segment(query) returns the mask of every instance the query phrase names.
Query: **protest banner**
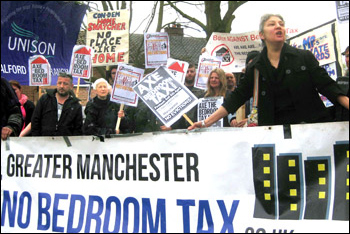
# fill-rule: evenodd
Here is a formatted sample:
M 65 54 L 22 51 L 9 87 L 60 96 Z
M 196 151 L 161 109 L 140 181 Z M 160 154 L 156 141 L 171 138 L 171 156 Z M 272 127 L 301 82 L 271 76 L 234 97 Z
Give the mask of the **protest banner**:
M 1 76 L 5 77 L 9 80 L 16 80 L 22 85 L 29 85 L 29 73 L 28 60 L 30 56 L 39 55 L 45 56 L 51 66 L 51 73 L 52 83 L 56 84 L 58 74 L 61 72 L 68 72 L 70 64 L 71 53 L 77 39 L 81 24 L 87 8 L 87 5 L 70 2 L 47 1 L 43 2 L 37 1 L 1 1 Z
M 113 65 L 117 63 L 129 63 L 129 22 L 130 14 L 129 10 L 119 10 L 116 11 L 89 12 L 87 15 L 87 30 L 86 37 L 87 45 L 93 48 L 95 53 L 92 59 L 93 63 L 93 66 L 104 66 Z
M 169 71 L 171 71 L 174 76 L 179 83 L 184 84 L 187 72 L 189 65 L 187 62 L 182 61 L 170 58 L 167 61 L 167 67 Z
M 82 232 L 87 233 L 109 232 L 192 233 L 199 232 L 220 233 L 349 233 L 349 175 L 347 170 L 349 163 L 349 122 L 311 124 L 291 125 L 291 138 L 284 137 L 284 126 L 272 126 L 249 128 L 229 128 L 201 129 L 197 131 L 138 135 L 105 139 L 101 141 L 91 136 L 69 137 L 65 139 L 59 137 L 12 138 L 8 141 L 1 141 L 1 232 L 45 232 Z
M 245 63 L 246 57 L 249 52 L 254 50 L 261 51 L 263 47 L 261 40 L 257 31 L 248 32 L 237 34 L 221 33 L 213 32 L 206 46 L 206 52 L 211 56 L 222 57 L 222 61 L 221 68 L 225 70 L 225 72 L 242 72 L 242 69 L 245 68 Z
M 344 23 L 349 22 L 349 1 L 335 1 L 336 5 L 337 19 L 339 23 Z
M 32 86 L 50 86 L 51 84 L 51 68 L 50 64 L 46 58 L 44 56 L 40 55 L 37 55 L 29 57 L 28 63 L 29 71 L 29 85 Z
M 222 97 L 209 97 L 207 98 L 200 98 L 198 104 L 197 115 L 198 120 L 196 121 L 201 121 L 206 119 L 207 118 L 217 110 L 223 103 L 224 98 Z M 211 127 L 223 127 L 223 119 L 220 119 L 218 122 L 214 123 Z
M 165 126 L 169 127 L 184 115 L 190 110 L 197 104 L 198 100 L 191 91 L 187 89 L 184 85 L 179 83 L 172 75 L 170 71 L 165 68 L 167 67 L 161 66 L 152 73 L 148 75 L 143 79 L 139 83 L 133 87 L 134 90 L 143 101 L 152 111 L 159 119 Z
M 144 36 L 145 61 L 145 67 L 148 68 L 157 68 L 160 66 L 166 66 L 167 64 L 167 59 L 170 58 L 170 51 L 169 38 L 168 33 L 145 33 Z
M 287 40 L 290 45 L 296 48 L 307 50 L 311 51 L 322 67 L 323 66 L 328 65 L 328 67 L 334 69 L 327 69 L 327 70 L 332 78 L 335 78 L 342 75 L 341 67 L 339 61 L 342 61 L 338 33 L 338 29 L 335 19 L 329 22 L 309 30 Z
M 210 72 L 216 68 L 220 68 L 221 66 L 221 57 L 220 59 L 217 57 L 209 57 L 206 55 L 201 55 L 199 58 L 198 67 L 197 74 L 196 72 L 195 84 L 194 86 L 201 89 L 206 90 L 207 88 L 207 83 Z

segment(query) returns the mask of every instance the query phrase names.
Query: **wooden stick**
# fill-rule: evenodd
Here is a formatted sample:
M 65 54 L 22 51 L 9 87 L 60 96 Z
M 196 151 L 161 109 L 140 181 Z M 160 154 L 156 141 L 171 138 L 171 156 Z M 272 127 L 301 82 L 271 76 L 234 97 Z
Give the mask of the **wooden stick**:
M 183 116 L 188 122 L 188 124 L 189 122 L 191 126 L 194 125 L 194 124 L 189 117 L 185 114 L 183 114 Z
M 78 81 L 76 93 L 76 97 L 78 98 L 79 96 L 79 92 L 80 82 L 80 78 L 79 76 Z
M 118 117 L 116 128 L 116 132 L 120 131 L 119 130 L 121 119 L 122 118 Z M 119 112 L 120 110 L 121 112 L 124 108 L 124 104 L 121 104 Z

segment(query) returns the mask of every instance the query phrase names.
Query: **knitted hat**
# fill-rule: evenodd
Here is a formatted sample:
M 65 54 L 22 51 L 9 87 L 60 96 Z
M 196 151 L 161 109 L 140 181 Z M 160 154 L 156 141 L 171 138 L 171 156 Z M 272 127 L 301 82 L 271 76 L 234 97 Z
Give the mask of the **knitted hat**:
M 94 90 L 95 89 L 96 90 L 98 84 L 102 82 L 104 82 L 107 86 L 109 90 L 111 87 L 107 81 L 107 80 L 103 78 L 100 78 L 98 79 L 94 82 L 92 86 Z

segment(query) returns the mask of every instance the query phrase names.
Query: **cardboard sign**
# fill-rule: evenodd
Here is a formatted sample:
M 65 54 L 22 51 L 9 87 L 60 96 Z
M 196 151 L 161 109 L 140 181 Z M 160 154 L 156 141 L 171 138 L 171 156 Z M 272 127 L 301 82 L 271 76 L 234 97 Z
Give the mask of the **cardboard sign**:
M 216 57 L 210 57 L 205 55 L 201 55 L 199 59 L 198 72 L 197 70 L 195 81 L 195 87 L 205 90 L 207 89 L 207 83 L 210 72 L 216 68 L 220 68 L 222 63 L 220 59 Z
M 207 118 L 217 110 L 222 105 L 224 98 L 222 97 L 211 97 L 207 98 L 203 98 L 199 99 L 197 112 L 198 120 L 199 121 L 205 120 Z M 222 118 L 211 126 L 212 127 L 223 127 L 223 121 L 224 119 Z
M 198 100 L 192 93 L 192 92 L 183 85 L 176 81 L 176 80 L 172 75 L 170 71 L 163 66 L 161 66 L 152 73 L 147 76 L 142 80 L 133 88 L 135 91 L 144 102 L 162 122 L 165 126 L 169 127 L 179 119 L 180 119 L 182 115 L 186 113 L 190 110 L 197 104 Z
M 87 33 L 87 40 L 86 44 L 94 49 L 95 52 L 92 58 L 93 66 L 103 66 L 114 65 L 117 63 L 129 63 L 129 21 L 130 15 L 129 10 L 119 10 L 117 11 L 91 12 L 86 15 L 88 15 L 87 22 L 88 20 Z
M 172 73 L 179 83 L 184 84 L 186 75 L 189 65 L 187 62 L 182 61 L 169 58 L 167 61 L 167 66 L 168 70 L 172 72 Z
M 145 64 L 146 68 L 156 68 L 160 66 L 166 66 L 167 64 L 167 60 L 170 56 L 170 54 L 169 37 L 167 33 L 145 33 L 144 36 L 145 59 Z
M 138 97 L 137 95 L 132 88 L 134 86 L 143 78 L 144 70 L 127 65 L 123 64 L 118 64 L 118 67 L 114 81 L 111 98 L 111 101 L 131 106 L 136 107 L 138 103 Z
M 50 86 L 51 84 L 51 69 L 50 65 L 48 61 L 44 56 L 40 55 L 36 55 L 29 58 L 29 82 L 30 86 Z
M 73 77 L 77 77 L 87 79 L 91 78 L 90 77 L 92 63 L 92 59 L 93 49 L 87 46 L 77 45 L 75 46 L 74 46 L 72 55 L 71 59 L 70 72 Z

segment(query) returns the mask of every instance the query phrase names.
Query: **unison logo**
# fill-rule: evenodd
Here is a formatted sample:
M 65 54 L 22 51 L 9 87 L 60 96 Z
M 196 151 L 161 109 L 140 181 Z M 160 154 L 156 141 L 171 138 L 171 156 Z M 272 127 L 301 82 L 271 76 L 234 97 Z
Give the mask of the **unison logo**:
M 43 41 L 39 42 L 39 36 L 32 32 L 24 29 L 20 27 L 13 22 L 11 25 L 12 29 L 12 30 L 15 34 L 19 36 L 20 37 L 14 37 L 10 36 L 8 39 L 8 46 L 9 50 L 14 51 L 19 51 L 43 55 L 47 58 L 49 57 L 53 57 L 55 54 L 56 44 L 54 43 L 48 43 Z

